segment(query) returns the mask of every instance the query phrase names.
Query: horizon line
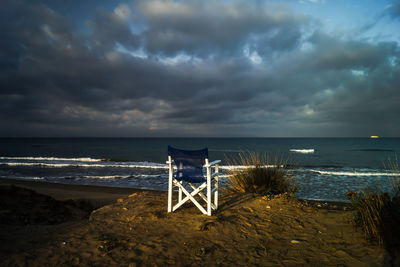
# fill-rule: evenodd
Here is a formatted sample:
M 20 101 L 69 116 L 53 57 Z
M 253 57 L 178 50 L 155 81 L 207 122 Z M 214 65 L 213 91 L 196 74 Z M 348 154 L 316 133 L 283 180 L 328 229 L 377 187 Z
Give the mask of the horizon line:
M 400 138 L 396 136 L 380 136 L 377 138 L 370 136 L 336 136 L 338 137 L 332 136 L 291 136 L 250 136 L 191 136 L 193 137 L 187 136 L 129 136 L 21 136 L 17 137 L 7 136 L 0 136 L 0 138 L 5 139 L 16 139 L 21 138 L 19 139 L 37 138 L 43 139 L 47 138 L 60 139 L 91 138 L 101 138 L 105 139 L 109 138 L 110 139 L 119 138 L 124 139 L 135 138 L 150 139 L 155 138 L 153 139 L 160 138 L 178 138 L 185 139 L 194 138 L 192 139 L 199 138 L 238 138 L 236 139 L 243 138 L 254 138 L 254 139 L 258 138 L 262 139 L 263 138 L 366 138 L 371 139 L 394 138 Z

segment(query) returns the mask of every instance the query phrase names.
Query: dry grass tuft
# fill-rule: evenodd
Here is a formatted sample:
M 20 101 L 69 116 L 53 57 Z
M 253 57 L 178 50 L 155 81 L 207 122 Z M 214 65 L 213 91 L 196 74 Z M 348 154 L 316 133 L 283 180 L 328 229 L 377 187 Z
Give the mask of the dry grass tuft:
M 293 177 L 287 172 L 287 161 L 281 157 L 275 157 L 272 159 L 267 155 L 264 156 L 254 152 L 248 152 L 244 153 L 240 153 L 238 161 L 233 159 L 228 160 L 229 164 L 232 168 L 228 174 L 228 179 L 226 191 L 229 193 L 254 193 L 271 196 L 287 193 L 288 196 L 293 196 L 297 189 Z M 238 165 L 243 168 L 237 168 Z
M 397 162 L 389 161 L 388 168 L 395 174 L 392 178 L 392 185 L 393 191 L 391 195 L 386 192 L 381 192 L 375 193 L 369 190 L 362 190 L 359 195 L 355 192 L 349 192 L 347 195 L 351 201 L 354 212 L 351 219 L 351 223 L 362 229 L 367 239 L 375 241 L 389 250 L 400 250 L 400 181 L 399 170 Z

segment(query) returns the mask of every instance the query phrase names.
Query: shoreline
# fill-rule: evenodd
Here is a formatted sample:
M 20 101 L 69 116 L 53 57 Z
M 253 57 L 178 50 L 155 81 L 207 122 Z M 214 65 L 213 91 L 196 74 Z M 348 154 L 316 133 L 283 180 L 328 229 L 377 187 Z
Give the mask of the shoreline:
M 22 187 L 36 191 L 38 193 L 50 196 L 57 200 L 85 200 L 89 201 L 97 208 L 117 201 L 117 199 L 125 197 L 133 193 L 144 192 L 152 192 L 162 194 L 167 194 L 167 191 L 156 190 L 126 187 L 102 186 L 94 185 L 68 184 L 44 181 L 37 181 L 8 178 L 0 178 L 0 185 L 10 185 L 14 184 L 16 186 Z M 313 207 L 329 209 L 342 209 L 350 205 L 350 201 L 319 200 L 313 199 L 299 199 L 299 201 Z
M 39 181 L 22 180 L 9 178 L 0 178 L 0 186 L 9 186 L 13 185 L 18 187 L 22 187 L 28 189 L 33 190 L 38 193 L 49 196 L 57 200 L 63 201 L 68 200 L 80 201 L 81 200 L 88 201 L 96 208 L 116 202 L 118 199 L 126 197 L 133 193 L 150 191 L 162 193 L 164 191 L 158 191 L 154 190 L 131 188 L 113 187 L 89 185 L 68 184 Z

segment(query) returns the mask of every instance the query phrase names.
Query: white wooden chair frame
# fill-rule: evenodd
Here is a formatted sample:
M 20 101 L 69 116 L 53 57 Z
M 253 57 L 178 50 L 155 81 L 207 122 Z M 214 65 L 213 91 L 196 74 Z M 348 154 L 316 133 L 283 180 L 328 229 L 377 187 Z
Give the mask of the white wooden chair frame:
M 205 160 L 205 165 L 202 166 L 206 169 L 206 181 L 197 187 L 192 184 L 194 183 L 186 182 L 193 190 L 190 194 L 183 185 L 183 181 L 179 181 L 174 178 L 173 175 L 174 170 L 173 165 L 174 161 L 172 159 L 169 155 L 167 163 L 169 168 L 168 202 L 168 212 L 173 212 L 181 206 L 188 200 L 192 201 L 201 212 L 206 215 L 211 216 L 211 211 L 212 209 L 216 210 L 218 207 L 218 184 L 219 164 L 222 160 L 217 160 L 209 163 L 207 157 Z M 173 186 L 178 187 L 178 203 L 172 206 L 172 202 Z M 193 196 L 198 195 L 207 203 L 207 211 L 200 204 Z M 201 191 L 207 187 L 207 193 L 205 196 Z M 212 193 L 214 196 L 214 203 L 212 203 Z M 186 195 L 183 199 L 182 197 L 182 192 Z M 212 173 L 212 168 L 214 165 L 214 173 Z M 214 188 L 211 186 L 214 185 Z

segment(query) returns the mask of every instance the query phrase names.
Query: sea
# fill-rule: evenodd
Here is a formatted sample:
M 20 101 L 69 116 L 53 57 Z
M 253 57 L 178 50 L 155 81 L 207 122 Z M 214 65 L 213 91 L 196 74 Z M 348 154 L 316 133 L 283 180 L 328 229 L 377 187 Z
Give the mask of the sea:
M 242 167 L 231 163 L 242 153 L 258 153 L 272 158 L 279 157 L 285 159 L 289 166 L 288 171 L 295 178 L 298 188 L 297 197 L 303 199 L 335 201 L 347 201 L 346 195 L 347 191 L 374 190 L 381 190 L 391 193 L 393 179 L 398 177 L 398 172 L 394 170 L 389 165 L 397 162 L 397 155 L 400 150 L 400 138 L 0 138 L 0 179 L 7 178 L 68 184 L 75 184 L 150 189 L 167 191 L 168 186 L 167 145 L 183 149 L 195 149 L 208 148 L 210 161 L 222 159 L 220 180 L 223 187 L 228 178 L 229 170 Z

